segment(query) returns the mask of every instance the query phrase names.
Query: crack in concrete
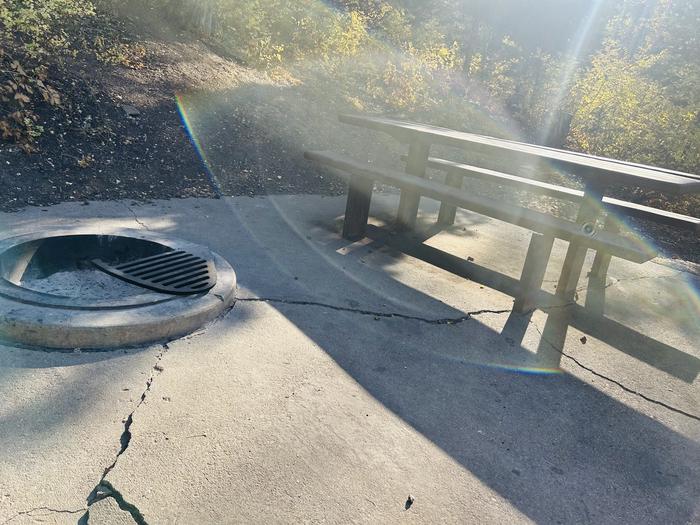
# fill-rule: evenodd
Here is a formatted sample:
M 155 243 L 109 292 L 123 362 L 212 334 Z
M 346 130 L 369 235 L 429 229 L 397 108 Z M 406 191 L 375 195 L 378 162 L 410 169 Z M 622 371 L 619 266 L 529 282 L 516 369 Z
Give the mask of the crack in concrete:
M 261 297 L 259 298 L 237 298 L 238 301 L 247 302 L 259 302 L 274 303 L 325 308 L 337 311 L 347 312 L 379 318 L 394 318 L 417 321 L 429 324 L 438 325 L 452 325 L 464 322 L 475 316 L 485 314 L 501 314 L 510 313 L 513 309 L 504 309 L 500 310 L 488 309 L 484 309 L 468 312 L 463 316 L 448 318 L 440 318 L 436 319 L 391 312 L 383 312 L 353 308 L 312 301 L 290 300 L 278 298 L 269 298 Z
M 116 489 L 111 483 L 106 480 L 102 480 L 93 491 L 94 495 L 88 504 L 88 508 L 78 523 L 78 525 L 87 525 L 89 522 L 89 506 L 100 501 L 111 497 L 117 504 L 120 509 L 128 513 L 137 525 L 147 525 L 145 518 L 137 507 L 125 499 L 121 492 Z
M 128 502 L 121 493 L 105 478 L 115 467 L 119 458 L 128 448 L 132 435 L 130 430 L 135 412 L 145 401 L 155 378 L 155 372 L 152 372 L 146 383 L 146 387 L 136 405 L 124 422 L 124 429 L 120 437 L 120 448 L 113 462 L 105 469 L 101 478 L 87 498 L 87 509 L 68 510 L 52 509 L 48 507 L 40 507 L 19 513 L 3 523 L 3 525 L 22 515 L 26 515 L 39 510 L 45 510 L 51 512 L 76 514 L 85 511 L 78 523 L 87 524 L 89 519 L 89 507 L 95 503 L 107 498 L 113 498 L 121 510 L 128 512 L 137 525 L 147 525 L 145 518 L 134 504 Z M 512 309 L 483 309 L 467 312 L 464 316 L 434 319 L 397 313 L 375 311 L 346 307 L 319 302 L 260 297 L 258 298 L 237 298 L 238 301 L 276 303 L 303 306 L 311 306 L 381 318 L 396 318 L 421 322 L 436 325 L 446 325 L 462 323 L 477 315 L 511 313 Z M 537 324 L 530 319 L 529 323 L 533 325 L 543 341 L 559 354 L 569 359 L 579 367 L 598 377 L 615 385 L 626 392 L 637 396 L 646 401 L 692 419 L 700 421 L 700 417 L 648 396 L 629 387 L 618 381 L 599 372 L 584 364 L 576 358 L 560 349 L 545 337 Z M 157 355 L 153 370 L 157 371 L 162 370 L 158 364 L 169 347 L 163 343 L 163 348 Z
M 138 525 L 145 522 L 137 508 L 125 501 L 121 495 L 106 479 L 107 475 L 115 468 L 120 457 L 128 449 L 132 437 L 131 428 L 133 421 L 133 416 L 140 406 L 144 403 L 151 388 L 157 372 L 163 371 L 159 364 L 165 352 L 169 349 L 168 343 L 164 343 L 161 350 L 156 356 L 156 361 L 153 366 L 151 374 L 146 382 L 146 386 L 139 399 L 138 403 L 128 415 L 124 421 L 124 428 L 119 438 L 120 444 L 120 448 L 111 464 L 106 467 L 99 481 L 87 498 L 87 503 L 88 509 L 82 519 L 86 524 L 89 514 L 89 507 L 96 502 L 107 497 L 113 497 L 122 509 L 130 513 Z M 136 514 L 141 518 L 137 519 Z M 122 507 L 123 503 L 127 507 Z
M 127 210 L 131 213 L 136 223 L 140 225 L 144 230 L 150 231 L 150 229 L 145 223 L 141 221 L 132 207 L 125 203 L 122 203 Z
M 0 525 L 4 525 L 22 516 L 29 516 L 38 511 L 45 511 L 45 513 L 39 516 L 45 516 L 49 514 L 55 513 L 64 514 L 75 514 L 86 511 L 84 507 L 79 509 L 74 510 L 64 509 L 56 509 L 46 506 L 39 506 L 26 511 L 19 512 L 15 515 L 8 519 L 3 522 Z
M 661 401 L 648 396 L 627 386 L 620 382 L 593 369 L 559 348 L 545 337 L 539 327 L 533 320 L 528 321 L 533 325 L 543 341 L 549 345 L 553 350 L 572 361 L 580 368 L 587 371 L 595 376 L 613 384 L 630 394 L 638 396 L 646 401 L 697 421 L 700 421 L 700 416 L 690 413 Z
M 418 321 L 436 325 L 457 324 L 468 320 L 473 316 L 490 313 L 497 314 L 510 313 L 512 309 L 502 310 L 491 310 L 485 309 L 468 312 L 463 316 L 452 318 L 432 319 L 396 313 L 379 312 L 352 308 L 311 301 L 289 300 L 278 298 L 238 298 L 237 301 L 250 302 L 262 302 L 321 307 L 337 311 L 356 313 L 364 315 L 386 318 L 397 318 Z M 545 337 L 537 324 L 533 320 L 528 321 L 534 326 L 540 336 L 550 347 L 563 356 L 569 359 L 582 369 L 617 386 L 626 392 L 637 396 L 647 401 L 689 418 L 700 421 L 700 417 L 648 396 L 631 388 L 616 380 L 592 369 L 581 362 L 574 357 L 560 349 Z M 576 303 L 566 303 L 566 304 L 549 307 L 549 309 L 566 307 Z
M 111 465 L 106 468 L 100 481 L 103 481 L 104 479 L 115 466 L 120 456 L 125 452 L 129 445 L 132 436 L 130 428 L 133 423 L 133 416 L 136 411 L 144 402 L 155 378 L 155 373 L 152 372 L 146 383 L 146 388 L 142 393 L 138 402 L 132 411 L 124 421 L 124 429 L 120 437 L 120 449 Z M 163 350 L 156 355 L 156 364 L 152 370 L 156 370 L 157 363 L 161 360 L 163 354 L 167 348 L 167 345 L 163 345 Z

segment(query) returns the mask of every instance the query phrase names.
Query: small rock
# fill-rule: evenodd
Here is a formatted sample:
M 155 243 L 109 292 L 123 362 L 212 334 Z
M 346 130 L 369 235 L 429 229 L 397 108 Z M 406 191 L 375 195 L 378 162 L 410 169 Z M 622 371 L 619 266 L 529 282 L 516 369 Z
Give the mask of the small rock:
M 158 363 L 156 365 L 155 363 L 154 369 L 159 372 L 161 372 L 165 369 Z
M 580 341 L 582 344 L 586 344 L 587 342 L 587 338 L 586 336 L 582 336 L 580 339 Z
M 413 496 L 409 494 L 405 503 L 405 510 L 407 510 L 411 507 L 415 500 Z
M 135 107 L 130 105 L 122 105 L 121 107 L 122 109 L 125 113 L 127 117 L 134 118 L 139 116 L 140 115 L 140 111 Z

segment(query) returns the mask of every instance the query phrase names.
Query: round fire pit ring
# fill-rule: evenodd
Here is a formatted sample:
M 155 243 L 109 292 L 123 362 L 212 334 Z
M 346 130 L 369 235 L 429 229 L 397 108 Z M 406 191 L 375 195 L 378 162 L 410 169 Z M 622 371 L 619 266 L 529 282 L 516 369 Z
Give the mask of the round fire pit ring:
M 232 267 L 219 255 L 200 245 L 143 230 L 92 228 L 81 227 L 30 233 L 0 240 L 0 340 L 11 344 L 49 349 L 105 349 L 136 346 L 171 340 L 192 332 L 227 311 L 235 303 L 236 276 Z

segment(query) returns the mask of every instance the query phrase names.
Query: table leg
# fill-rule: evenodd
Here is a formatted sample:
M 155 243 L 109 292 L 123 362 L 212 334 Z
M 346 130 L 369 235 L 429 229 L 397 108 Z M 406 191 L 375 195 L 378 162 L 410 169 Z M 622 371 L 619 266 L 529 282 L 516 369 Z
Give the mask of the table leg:
M 413 230 L 415 226 L 420 198 L 419 194 L 413 191 L 406 190 L 402 190 L 401 194 L 397 219 L 397 225 L 400 229 L 409 230 Z M 416 141 L 410 143 L 406 167 L 405 171 L 409 174 L 420 177 L 424 177 L 431 145 Z
M 598 251 L 595 257 L 589 277 L 586 299 L 586 307 L 592 312 L 598 315 L 604 315 L 605 292 L 607 272 L 611 261 L 611 257 L 610 253 Z M 609 214 L 606 219 L 604 229 L 609 232 L 616 233 L 620 232 L 620 220 L 612 214 Z
M 349 240 L 355 241 L 364 237 L 366 230 L 373 189 L 374 181 L 362 177 L 354 176 L 350 179 L 343 226 L 342 237 Z
M 437 221 L 439 225 L 448 226 L 453 225 L 456 217 L 456 206 L 442 202 L 441 204 Z M 445 182 L 448 186 L 459 189 L 462 187 L 463 179 L 461 175 L 450 169 L 447 174 Z
M 566 302 L 573 301 L 587 251 L 587 247 L 573 239 L 569 245 L 558 284 L 556 295 Z M 602 188 L 595 182 L 588 182 L 585 188 L 583 200 L 579 209 L 577 218 L 577 222 L 583 229 L 586 224 L 595 225 L 595 222 L 601 211 L 602 207 Z
M 551 253 L 555 237 L 533 232 L 520 279 L 520 290 L 514 304 L 514 311 L 518 313 L 523 313 L 536 306 L 537 296 L 541 289 L 544 277 Z

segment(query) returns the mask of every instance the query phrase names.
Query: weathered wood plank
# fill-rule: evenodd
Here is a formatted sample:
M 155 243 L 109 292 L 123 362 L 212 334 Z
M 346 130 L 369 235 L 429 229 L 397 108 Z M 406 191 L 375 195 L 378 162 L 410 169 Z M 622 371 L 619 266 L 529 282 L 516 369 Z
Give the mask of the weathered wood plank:
M 518 176 L 438 158 L 430 157 L 428 161 L 428 167 L 457 174 L 462 176 L 486 181 L 520 190 L 570 201 L 577 202 L 583 198 L 583 191 Z M 608 197 L 603 197 L 602 202 L 606 211 L 611 211 L 621 215 L 645 219 L 675 227 L 700 233 L 700 218 L 680 214 Z
M 611 198 L 603 197 L 603 205 L 606 211 L 617 213 L 619 215 L 645 219 L 682 229 L 690 230 L 700 235 L 700 218 L 680 214 Z
M 442 225 L 447 226 L 454 224 L 456 217 L 456 212 L 457 208 L 455 205 L 442 202 L 439 211 L 437 222 Z M 462 176 L 451 169 L 447 174 L 445 184 L 450 187 L 461 189 L 462 185 Z
M 567 250 L 563 266 L 557 286 L 556 295 L 567 301 L 573 301 L 587 251 L 589 247 L 578 238 L 571 241 Z M 584 233 L 591 235 L 597 235 L 596 229 L 596 221 L 601 212 L 602 186 L 598 181 L 588 181 L 577 217 L 576 222 Z
M 579 224 L 530 209 L 510 206 L 489 198 L 473 195 L 461 189 L 447 187 L 443 184 L 418 177 L 394 170 L 375 168 L 332 152 L 312 152 L 305 152 L 306 158 L 340 170 L 402 188 L 411 188 L 421 195 L 463 208 L 538 232 L 551 235 L 566 240 L 578 240 L 593 249 L 608 250 L 616 256 L 640 263 L 650 259 L 656 255 L 646 244 L 635 239 L 622 237 L 602 231 L 592 236 L 588 236 L 583 233 Z
M 593 313 L 597 315 L 604 315 L 604 309 L 607 272 L 612 258 L 610 253 L 602 251 L 597 251 L 589 276 L 586 300 L 586 308 Z M 607 232 L 617 233 L 620 229 L 620 222 L 615 216 L 607 216 L 604 228 Z
M 520 314 L 531 309 L 535 306 L 535 301 L 541 289 L 548 262 L 550 258 L 554 240 L 554 237 L 537 233 L 533 233 L 531 238 L 521 276 L 520 283 L 520 290 L 514 304 L 514 310 Z
M 456 131 L 440 127 L 379 117 L 352 115 L 340 115 L 338 119 L 342 122 L 388 133 L 403 142 L 418 140 L 460 148 L 477 148 L 492 155 L 514 154 L 519 156 L 546 160 L 554 166 L 568 170 L 585 179 L 597 179 L 607 185 L 627 185 L 676 194 L 700 193 L 700 176 L 671 170 L 663 169 L 561 150 L 479 135 Z
M 463 177 L 467 177 L 479 180 L 486 181 L 520 190 L 527 191 L 562 199 L 575 201 L 580 200 L 583 196 L 583 191 L 535 180 L 520 176 L 508 174 L 494 170 L 433 157 L 429 157 L 427 166 L 430 168 L 445 171 L 451 171 Z

